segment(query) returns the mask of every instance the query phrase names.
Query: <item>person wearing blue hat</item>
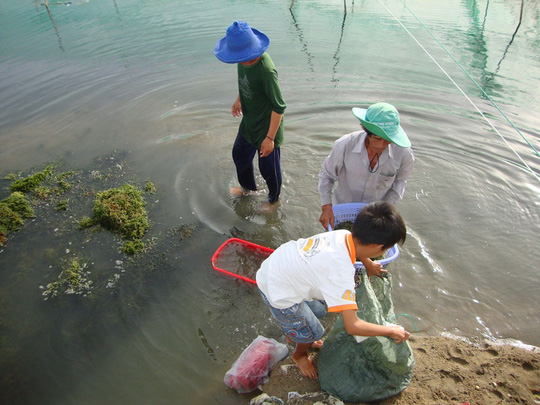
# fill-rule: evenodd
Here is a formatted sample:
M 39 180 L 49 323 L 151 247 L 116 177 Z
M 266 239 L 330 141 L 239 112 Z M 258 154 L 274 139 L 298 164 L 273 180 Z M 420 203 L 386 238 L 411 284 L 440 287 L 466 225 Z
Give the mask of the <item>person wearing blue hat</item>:
M 335 220 L 331 204 L 358 202 L 368 203 L 376 201 L 384 201 L 394 204 L 403 198 L 407 179 L 413 170 L 414 158 L 410 141 L 400 124 L 400 117 L 398 111 L 393 105 L 381 102 L 372 105 L 366 109 L 353 107 L 352 112 L 360 121 L 363 130 L 344 135 L 335 142 L 329 155 L 324 162 L 320 172 L 318 186 L 322 208 L 322 213 L 319 220 L 326 230 L 329 224 L 333 227 Z M 337 180 L 337 184 L 332 197 L 332 191 Z
M 237 64 L 237 73 L 239 94 L 231 109 L 233 117 L 243 116 L 234 144 L 232 154 L 240 186 L 230 190 L 233 195 L 247 194 L 257 190 L 254 172 L 253 160 L 258 151 L 259 170 L 268 187 L 268 200 L 258 212 L 267 213 L 274 211 L 278 204 L 282 183 L 282 176 L 280 158 L 280 148 L 283 141 L 284 133 L 282 117 L 286 107 L 278 81 L 278 73 L 270 56 L 265 52 L 269 46 L 270 40 L 265 34 L 251 27 L 244 21 L 236 21 L 227 29 L 226 36 L 217 42 L 214 49 L 214 54 L 220 61 L 231 64 Z

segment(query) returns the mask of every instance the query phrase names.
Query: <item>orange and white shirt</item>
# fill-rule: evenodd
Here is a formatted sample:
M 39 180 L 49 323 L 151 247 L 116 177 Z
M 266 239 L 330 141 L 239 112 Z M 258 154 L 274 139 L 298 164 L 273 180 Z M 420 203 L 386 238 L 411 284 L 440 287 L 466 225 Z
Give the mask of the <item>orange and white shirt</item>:
M 351 233 L 346 230 L 329 231 L 304 239 L 287 242 L 274 251 L 262 264 L 256 275 L 257 285 L 274 308 L 284 309 L 303 301 L 324 300 L 328 307 L 329 312 L 339 312 L 350 309 L 356 310 L 354 274 L 355 270 L 356 253 Z

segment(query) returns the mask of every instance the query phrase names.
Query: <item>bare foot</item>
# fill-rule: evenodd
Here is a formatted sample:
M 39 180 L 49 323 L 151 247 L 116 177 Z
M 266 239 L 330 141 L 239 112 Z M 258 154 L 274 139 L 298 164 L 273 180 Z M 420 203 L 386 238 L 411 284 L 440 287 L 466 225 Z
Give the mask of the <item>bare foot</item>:
M 305 354 L 298 358 L 296 358 L 293 354 L 292 358 L 296 365 L 297 365 L 304 376 L 314 379 L 318 379 L 317 369 L 315 365 L 311 359 Z
M 279 204 L 279 201 L 277 201 L 273 203 L 267 202 L 265 202 L 258 211 L 259 214 L 270 214 L 274 212 L 277 208 Z
M 294 351 L 291 357 L 296 365 L 297 365 L 304 376 L 314 379 L 318 378 L 317 369 L 313 361 L 309 356 L 307 352 L 312 347 L 313 343 L 297 343 Z
M 237 197 L 245 195 L 249 192 L 241 187 L 237 186 L 236 187 L 232 187 L 230 190 L 230 194 L 235 197 Z
M 240 186 L 230 187 L 230 195 L 234 197 L 249 196 L 256 195 L 260 195 L 261 191 L 257 190 L 253 190 L 245 189 Z

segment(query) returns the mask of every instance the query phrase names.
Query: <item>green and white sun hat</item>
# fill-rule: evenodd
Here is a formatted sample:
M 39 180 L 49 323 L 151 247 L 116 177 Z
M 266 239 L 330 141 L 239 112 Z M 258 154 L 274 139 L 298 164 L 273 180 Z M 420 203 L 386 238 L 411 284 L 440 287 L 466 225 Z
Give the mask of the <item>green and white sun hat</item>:
M 366 130 L 375 135 L 399 146 L 405 148 L 411 146 L 411 143 L 404 130 L 400 125 L 400 118 L 399 113 L 395 107 L 387 103 L 377 103 L 372 105 L 367 109 L 354 107 L 352 110 L 353 114 L 358 118 Z

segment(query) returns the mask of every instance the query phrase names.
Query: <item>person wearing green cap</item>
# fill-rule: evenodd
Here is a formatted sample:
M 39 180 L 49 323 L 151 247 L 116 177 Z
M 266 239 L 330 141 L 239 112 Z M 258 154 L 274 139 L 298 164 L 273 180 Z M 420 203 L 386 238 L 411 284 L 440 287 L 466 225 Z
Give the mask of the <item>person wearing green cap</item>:
M 220 61 L 231 64 L 237 64 L 238 84 L 239 94 L 231 109 L 233 117 L 242 117 L 232 153 L 240 186 L 231 190 L 232 195 L 241 195 L 257 190 L 254 172 L 253 159 L 257 153 L 259 170 L 268 187 L 268 201 L 264 203 L 259 212 L 265 214 L 274 211 L 278 205 L 282 182 L 282 176 L 280 158 L 280 147 L 283 141 L 284 126 L 282 116 L 286 107 L 278 81 L 278 74 L 272 59 L 265 51 L 269 46 L 270 40 L 265 34 L 251 27 L 244 21 L 236 21 L 227 29 L 226 36 L 217 42 L 214 49 L 214 54 Z
M 410 141 L 400 124 L 400 117 L 398 111 L 393 105 L 381 102 L 372 105 L 366 109 L 353 107 L 352 112 L 360 121 L 363 130 L 344 135 L 335 142 L 329 155 L 325 160 L 319 175 L 318 187 L 322 208 L 322 213 L 319 220 L 326 230 L 330 224 L 334 228 L 334 216 L 331 204 L 358 202 L 369 203 L 375 201 L 384 201 L 394 204 L 403 198 L 407 179 L 413 170 L 414 158 Z M 332 196 L 335 182 L 338 183 Z

